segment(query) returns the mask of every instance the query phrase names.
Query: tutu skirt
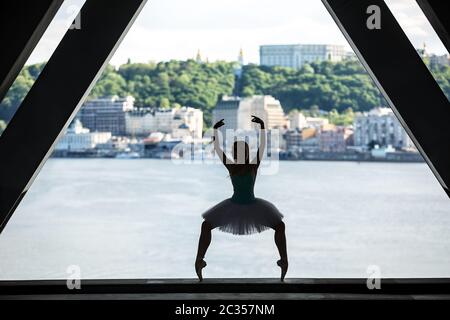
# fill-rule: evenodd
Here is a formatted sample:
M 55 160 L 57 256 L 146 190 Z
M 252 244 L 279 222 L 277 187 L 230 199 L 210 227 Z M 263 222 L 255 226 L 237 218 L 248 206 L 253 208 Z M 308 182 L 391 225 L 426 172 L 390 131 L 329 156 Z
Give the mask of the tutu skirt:
M 263 199 L 257 198 L 248 203 L 239 203 L 235 202 L 229 198 L 217 204 L 202 214 L 202 217 L 214 228 L 218 227 L 222 231 L 238 235 L 253 234 L 251 233 L 261 232 L 269 228 L 273 228 L 281 222 L 283 216 L 273 204 Z

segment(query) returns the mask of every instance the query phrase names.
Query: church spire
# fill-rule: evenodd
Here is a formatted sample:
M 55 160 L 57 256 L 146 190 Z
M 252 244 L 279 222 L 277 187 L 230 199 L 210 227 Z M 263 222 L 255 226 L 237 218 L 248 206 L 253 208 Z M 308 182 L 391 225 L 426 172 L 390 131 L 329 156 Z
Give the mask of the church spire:
M 238 61 L 241 66 L 244 65 L 244 56 L 242 47 L 241 47 L 239 52 Z
M 196 60 L 199 64 L 200 63 L 202 62 L 200 50 L 199 48 L 196 55 Z

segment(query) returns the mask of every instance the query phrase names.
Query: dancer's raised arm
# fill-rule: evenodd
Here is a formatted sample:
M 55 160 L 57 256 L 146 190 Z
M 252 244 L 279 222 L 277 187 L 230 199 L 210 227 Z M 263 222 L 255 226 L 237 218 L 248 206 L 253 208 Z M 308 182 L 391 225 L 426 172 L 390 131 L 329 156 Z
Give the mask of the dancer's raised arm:
M 214 142 L 214 148 L 217 154 L 223 163 L 226 167 L 229 165 L 233 164 L 233 163 L 226 155 L 222 149 L 220 145 L 219 137 L 219 133 L 218 129 L 224 125 L 223 119 L 222 119 L 216 123 L 213 128 L 214 128 L 214 134 L 213 138 Z
M 251 121 L 260 124 L 261 128 L 260 133 L 260 138 L 259 145 L 256 157 L 251 163 L 255 164 L 259 165 L 263 157 L 265 151 L 266 145 L 266 138 L 265 125 L 263 120 L 253 115 L 251 116 L 253 117 Z

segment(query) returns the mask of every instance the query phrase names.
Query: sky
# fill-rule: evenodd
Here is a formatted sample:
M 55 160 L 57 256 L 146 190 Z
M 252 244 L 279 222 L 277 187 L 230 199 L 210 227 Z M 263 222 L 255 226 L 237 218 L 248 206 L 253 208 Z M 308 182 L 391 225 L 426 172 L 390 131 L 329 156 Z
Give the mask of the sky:
M 240 49 L 243 49 L 245 62 L 259 63 L 259 45 L 268 44 L 293 44 L 297 43 L 340 44 L 351 50 L 342 34 L 320 0 L 173 0 L 149 0 L 112 58 L 111 63 L 118 66 L 129 59 L 133 62 L 164 61 L 175 59 L 183 60 L 195 57 L 199 49 L 203 58 L 210 61 L 221 60 L 236 60 Z M 426 19 L 414 0 L 385 0 L 390 9 L 415 47 L 423 47 L 424 41 L 430 52 L 441 54 L 447 53 L 445 48 Z M 80 0 L 66 0 L 31 56 L 27 64 L 48 60 L 84 1 Z M 83 23 L 81 18 L 81 28 Z

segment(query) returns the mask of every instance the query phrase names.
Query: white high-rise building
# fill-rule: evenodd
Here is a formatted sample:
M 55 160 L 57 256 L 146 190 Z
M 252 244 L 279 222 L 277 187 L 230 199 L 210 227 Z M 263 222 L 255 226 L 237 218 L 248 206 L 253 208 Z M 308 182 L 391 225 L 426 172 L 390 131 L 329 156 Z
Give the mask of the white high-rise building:
M 378 144 L 381 148 L 390 145 L 398 149 L 405 148 L 414 148 L 414 144 L 407 134 L 390 108 L 377 107 L 368 112 L 356 114 L 354 120 L 354 142 L 355 146 L 367 147 L 371 143 Z
M 213 122 L 215 123 L 223 118 L 226 125 L 226 129 L 235 129 L 250 130 L 258 127 L 251 120 L 253 115 L 261 118 L 265 123 L 266 129 L 281 128 L 287 126 L 287 119 L 284 113 L 281 105 L 279 101 L 273 97 L 268 95 L 264 96 L 256 96 L 244 98 L 232 97 L 224 97 L 216 106 L 213 112 Z
M 267 66 L 280 66 L 298 69 L 302 67 L 306 63 L 326 61 L 332 61 L 334 62 L 344 60 L 349 56 L 343 45 L 319 44 L 294 44 L 290 45 L 264 45 L 260 46 L 260 64 Z

